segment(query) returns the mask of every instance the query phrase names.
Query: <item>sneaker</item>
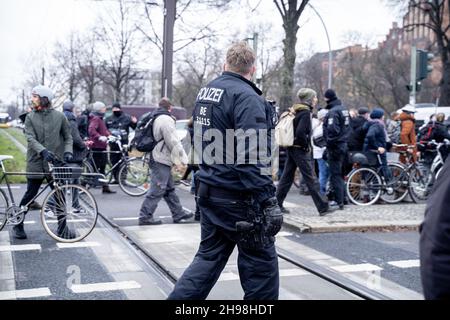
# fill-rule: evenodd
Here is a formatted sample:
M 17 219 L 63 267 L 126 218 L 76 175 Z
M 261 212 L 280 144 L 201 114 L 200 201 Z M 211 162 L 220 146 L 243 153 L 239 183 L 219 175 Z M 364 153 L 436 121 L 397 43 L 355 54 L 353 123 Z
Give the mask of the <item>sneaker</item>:
M 335 205 L 331 205 L 331 203 L 326 210 L 320 211 L 319 212 L 319 216 L 321 216 L 321 217 L 331 213 L 339 209 L 339 206 Z
M 161 225 L 162 223 L 162 221 L 161 220 L 157 220 L 152 217 L 148 217 L 150 218 L 139 218 L 139 224 L 140 226 L 151 225 Z
M 13 236 L 17 239 L 23 240 L 28 238 L 24 230 L 24 224 L 22 223 L 13 227 Z
M 191 186 L 191 185 L 190 181 L 186 180 L 180 180 L 179 182 L 184 185 L 187 186 Z
M 177 224 L 189 222 L 188 220 L 192 218 L 193 216 L 194 218 L 194 214 L 192 213 L 187 213 L 185 214 L 179 218 L 178 219 L 174 219 L 174 223 Z
M 280 207 L 282 213 L 287 214 L 291 213 L 290 212 L 290 210 L 289 210 L 284 207 Z
M 55 213 L 51 210 L 47 208 L 47 209 L 44 210 L 44 215 L 49 218 L 54 218 L 56 217 Z
M 74 239 L 76 238 L 76 234 L 68 228 L 66 227 L 64 230 L 57 233 L 60 238 L 67 239 Z

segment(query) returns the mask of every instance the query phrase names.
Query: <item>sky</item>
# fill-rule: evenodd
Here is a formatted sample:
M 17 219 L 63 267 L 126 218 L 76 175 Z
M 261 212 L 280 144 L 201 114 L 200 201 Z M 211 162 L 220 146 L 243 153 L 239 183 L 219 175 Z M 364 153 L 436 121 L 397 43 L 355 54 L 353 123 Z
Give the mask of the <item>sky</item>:
M 27 76 L 27 66 L 39 59 L 36 55 L 43 42 L 50 47 L 55 41 L 64 39 L 72 31 L 82 32 L 94 24 L 99 13 L 103 12 L 106 6 L 112 5 L 113 0 L 98 2 L 91 0 L 0 0 L 0 42 L 2 46 L 0 53 L 0 100 L 6 102 L 15 101 L 20 91 L 24 80 Z M 383 0 L 311 0 L 311 3 L 321 15 L 329 32 L 332 49 L 338 49 L 346 45 L 345 36 L 349 31 L 358 31 L 365 37 L 377 41 L 383 40 L 392 25 L 398 18 L 395 13 L 384 5 Z M 270 37 L 266 35 L 272 42 L 279 45 L 284 36 L 280 16 L 275 7 L 272 0 L 249 0 L 243 1 L 255 6 L 259 3 L 257 11 L 250 15 L 242 10 L 224 16 L 223 24 L 233 26 L 232 30 L 244 38 L 251 35 L 245 35 L 252 24 L 263 23 L 272 25 Z M 300 21 L 301 28 L 298 34 L 299 41 L 298 50 L 312 47 L 317 52 L 328 51 L 328 44 L 324 29 L 319 19 L 311 9 L 307 9 Z M 160 65 L 150 66 L 155 70 L 160 70 Z

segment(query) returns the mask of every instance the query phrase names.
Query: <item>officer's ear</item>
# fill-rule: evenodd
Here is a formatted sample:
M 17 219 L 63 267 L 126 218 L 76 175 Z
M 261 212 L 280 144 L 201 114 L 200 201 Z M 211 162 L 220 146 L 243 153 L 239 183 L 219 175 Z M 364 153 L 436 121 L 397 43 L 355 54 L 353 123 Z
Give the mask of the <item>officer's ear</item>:
M 225 62 L 223 65 L 223 71 L 227 71 L 228 67 L 227 69 L 227 65 Z

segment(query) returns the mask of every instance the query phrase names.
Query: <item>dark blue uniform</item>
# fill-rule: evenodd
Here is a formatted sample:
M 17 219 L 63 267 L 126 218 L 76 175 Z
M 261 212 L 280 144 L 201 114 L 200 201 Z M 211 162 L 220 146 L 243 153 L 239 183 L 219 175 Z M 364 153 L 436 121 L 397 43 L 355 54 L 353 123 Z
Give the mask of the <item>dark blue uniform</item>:
M 259 237 L 256 233 L 249 238 L 243 237 L 243 233 L 237 231 L 237 223 L 244 221 L 252 222 L 251 218 L 257 216 L 261 203 L 275 196 L 275 188 L 272 181 L 270 163 L 261 160 L 270 159 L 270 131 L 273 127 L 273 107 L 261 97 L 261 91 L 251 82 L 236 73 L 225 72 L 199 92 L 193 116 L 194 120 L 194 144 L 197 155 L 201 155 L 200 170 L 197 174 L 200 182 L 198 193 L 201 216 L 201 240 L 200 247 L 192 263 L 179 280 L 169 298 L 178 300 L 195 299 L 206 299 L 210 291 L 218 279 L 236 245 L 239 251 L 238 265 L 241 282 L 245 294 L 244 299 L 260 300 L 265 299 L 278 299 L 279 283 L 277 256 L 273 237 Z M 245 132 L 251 139 L 244 141 L 239 138 Z M 263 155 L 263 159 L 254 159 L 255 155 Z
M 350 132 L 350 119 L 348 110 L 342 105 L 341 101 L 337 99 L 328 103 L 327 108 L 329 111 L 324 120 L 323 127 L 323 134 L 327 144 L 327 154 L 330 171 L 330 183 L 334 191 L 337 204 L 342 207 L 344 203 L 344 194 L 345 192 L 343 174 L 343 166 L 347 156 L 348 150 L 348 143 Z
M 442 299 L 450 300 L 450 200 L 450 160 L 447 160 L 435 184 L 434 189 L 428 200 L 424 221 L 421 226 L 420 231 L 420 263 L 421 277 L 423 288 L 425 298 L 429 300 Z

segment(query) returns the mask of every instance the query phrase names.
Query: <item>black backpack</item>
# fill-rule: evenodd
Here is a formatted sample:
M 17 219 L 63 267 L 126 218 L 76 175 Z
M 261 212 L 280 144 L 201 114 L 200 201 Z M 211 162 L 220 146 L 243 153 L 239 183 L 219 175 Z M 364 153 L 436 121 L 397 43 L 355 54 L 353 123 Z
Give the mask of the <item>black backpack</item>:
M 431 122 L 433 123 L 429 123 L 419 131 L 418 138 L 418 140 L 422 143 L 428 142 L 432 140 L 435 129 L 435 122 Z
M 153 124 L 157 117 L 161 115 L 167 115 L 172 116 L 168 111 L 163 111 L 159 110 L 152 113 L 144 115 L 139 122 L 135 131 L 135 135 L 133 141 L 133 146 L 140 152 L 151 152 L 155 148 L 157 144 L 163 140 L 163 138 L 160 140 L 156 140 L 154 136 L 153 129 Z

